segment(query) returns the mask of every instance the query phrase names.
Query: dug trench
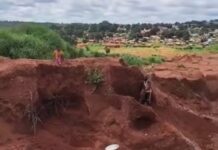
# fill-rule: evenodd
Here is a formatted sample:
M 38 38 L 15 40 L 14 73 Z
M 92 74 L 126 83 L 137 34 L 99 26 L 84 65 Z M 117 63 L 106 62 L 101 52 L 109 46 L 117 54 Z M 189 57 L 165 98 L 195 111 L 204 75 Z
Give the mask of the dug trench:
M 188 89 L 192 89 L 199 95 L 204 95 L 209 100 L 200 100 L 199 96 L 186 92 L 181 95 L 180 91 L 175 92 L 171 87 L 180 81 L 175 78 L 173 82 L 158 75 L 159 72 L 153 72 L 151 80 L 153 92 L 151 106 L 142 105 L 138 101 L 142 83 L 144 79 L 144 75 L 138 68 L 122 66 L 118 61 L 105 58 L 104 60 L 94 59 L 88 59 L 71 61 L 62 66 L 56 66 L 48 62 L 38 62 L 30 60 L 4 61 L 2 64 L 6 66 L 4 70 L 0 72 L 0 78 L 1 84 L 0 88 L 1 118 L 0 122 L 2 127 L 0 134 L 0 149 L 19 150 L 23 149 L 44 150 L 102 150 L 107 146 L 115 143 L 120 145 L 120 150 L 199 150 L 215 150 L 217 145 L 216 141 L 217 123 L 209 117 L 210 107 L 211 101 L 214 102 L 208 93 L 209 90 L 201 90 L 191 85 L 192 81 L 187 80 L 183 85 Z M 87 72 L 93 68 L 98 68 L 103 75 L 103 81 L 94 92 L 95 86 L 87 82 Z

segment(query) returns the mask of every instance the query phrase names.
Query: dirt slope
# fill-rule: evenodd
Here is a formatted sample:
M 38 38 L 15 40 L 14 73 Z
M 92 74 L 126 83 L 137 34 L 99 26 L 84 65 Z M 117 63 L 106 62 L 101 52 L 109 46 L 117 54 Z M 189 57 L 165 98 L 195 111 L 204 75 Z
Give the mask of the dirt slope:
M 176 127 L 184 136 L 195 143 L 195 145 L 198 145 L 199 149 L 206 150 L 214 150 L 218 149 L 218 108 L 218 96 L 217 98 L 218 88 L 217 84 L 218 82 L 218 55 L 211 56 L 207 56 L 203 57 L 197 56 L 184 56 L 173 60 L 162 65 L 156 66 L 153 72 L 153 76 L 152 81 L 153 87 L 156 98 L 156 103 L 154 107 L 156 113 L 164 120 L 170 123 Z
M 70 60 L 60 67 L 53 65 L 50 61 L 22 60 L 18 60 L 0 59 L 0 136 L 0 150 L 102 150 L 109 144 L 116 143 L 120 145 L 120 150 L 216 150 L 218 145 L 217 134 L 218 129 L 217 118 L 217 89 L 216 84 L 218 75 L 214 66 L 218 64 L 216 60 L 216 56 L 211 57 L 200 58 L 192 56 L 188 57 L 178 58 L 155 68 L 152 74 L 153 102 L 151 107 L 141 105 L 138 101 L 141 86 L 144 76 L 139 69 L 122 66 L 117 59 L 110 58 L 90 59 L 82 59 Z M 104 78 L 103 84 L 94 91 L 95 87 L 86 83 L 87 75 L 87 71 L 92 68 L 98 68 L 102 71 Z M 27 119 L 32 118 L 38 119 L 35 134 L 33 134 L 33 122 Z M 206 68 L 209 64 L 211 68 Z M 188 61 L 185 59 L 192 59 Z

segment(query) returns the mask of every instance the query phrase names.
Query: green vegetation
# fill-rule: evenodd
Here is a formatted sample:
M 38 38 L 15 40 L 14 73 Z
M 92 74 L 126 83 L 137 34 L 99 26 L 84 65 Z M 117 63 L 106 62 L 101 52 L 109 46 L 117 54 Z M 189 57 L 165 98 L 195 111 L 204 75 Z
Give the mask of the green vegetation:
M 155 55 L 145 58 L 144 59 L 146 63 L 147 64 L 145 65 L 156 64 L 160 64 L 164 62 L 166 60 L 162 57 L 157 55 Z M 147 61 L 148 62 L 146 62 L 146 61 Z
M 100 44 L 91 44 L 89 45 L 88 45 L 84 48 L 78 49 L 77 52 L 77 57 L 108 57 L 106 56 L 114 57 L 118 57 L 121 55 L 113 53 L 110 54 L 110 48 L 108 48 L 105 50 L 103 46 Z
M 109 47 L 105 47 L 104 49 L 106 54 L 109 54 L 110 52 L 110 48 Z
M 131 55 L 127 55 L 127 54 L 120 57 L 124 60 L 124 62 L 131 66 L 141 66 L 146 64 L 145 60 L 143 58 Z
M 12 27 L 4 27 L 6 26 L 0 28 L 0 56 L 3 56 L 13 58 L 49 59 L 51 59 L 52 55 L 54 49 L 59 48 L 63 50 L 65 58 L 88 57 L 120 57 L 128 64 L 132 66 L 138 66 L 163 63 L 164 59 L 160 56 L 168 57 L 187 54 L 196 54 L 210 52 L 214 53 L 218 52 L 218 44 L 215 44 L 205 47 L 200 44 L 191 44 L 186 47 L 182 46 L 175 48 L 164 47 L 161 43 L 157 42 L 150 44 L 144 44 L 145 47 L 139 47 L 138 43 L 135 48 L 133 43 L 128 46 L 130 47 L 110 48 L 106 47 L 99 43 L 94 44 L 90 44 L 91 42 L 83 49 L 76 49 L 72 46 L 73 42 L 70 35 L 76 34 L 75 37 L 79 37 L 83 35 L 83 30 L 89 29 L 87 25 L 81 27 L 77 24 L 67 25 L 66 30 L 67 35 L 63 36 L 59 31 L 59 27 L 55 28 L 55 26 L 49 25 L 42 25 L 31 23 L 23 23 L 25 24 L 15 25 Z M 112 35 L 107 35 L 110 33 L 117 33 L 124 34 L 117 31 L 118 26 L 105 22 L 104 22 L 99 25 L 91 25 L 89 31 L 97 34 L 99 32 L 105 36 L 112 37 Z M 139 32 L 139 24 L 132 27 L 135 33 Z M 152 35 L 159 31 L 157 28 L 151 28 Z M 180 31 L 174 33 L 182 37 L 187 35 L 182 35 Z M 126 32 L 131 29 L 129 26 L 125 26 L 126 30 L 121 32 Z M 176 36 L 173 34 L 167 34 L 163 37 Z M 99 26 L 99 31 L 94 31 L 98 29 L 94 28 Z M 76 29 L 84 28 L 80 30 L 76 30 Z M 85 37 L 87 41 L 89 38 Z M 93 40 L 97 38 L 91 38 Z
M 176 37 L 185 41 L 188 41 L 190 39 L 190 35 L 188 31 L 186 30 L 188 29 L 183 29 L 181 26 L 181 29 L 177 30 L 172 28 L 171 30 L 166 30 L 162 33 L 161 37 L 162 39 L 167 38 L 171 38 Z
M 161 56 L 153 56 L 145 58 L 135 56 L 131 55 L 127 55 L 127 54 L 120 57 L 124 60 L 124 62 L 131 66 L 140 66 L 147 65 L 156 64 L 160 64 L 165 61 L 164 60 Z
M 214 44 L 212 45 L 208 47 L 207 46 L 207 50 L 208 50 L 213 53 L 217 53 L 218 51 L 218 44 Z
M 104 50 L 104 46 L 101 44 L 90 44 L 86 47 L 90 47 L 88 48 L 93 51 L 97 51 Z
M 104 80 L 102 72 L 98 69 L 92 69 L 88 71 L 87 77 L 87 81 L 88 83 L 96 86 L 97 88 Z
M 93 51 L 89 49 L 90 50 L 84 49 L 79 49 L 77 52 L 77 57 L 106 57 L 107 55 L 105 53 L 96 51 Z
M 43 59 L 48 59 L 52 57 L 52 53 L 54 49 L 59 48 L 63 50 L 66 58 L 70 58 L 75 57 L 77 56 L 76 51 L 55 32 L 45 27 L 37 25 L 31 24 L 27 24 L 29 25 L 16 26 L 18 27 L 10 28 L 2 28 L 0 31 L 0 55 L 12 58 L 22 58 Z
M 192 52 L 195 51 L 203 51 L 204 50 L 203 46 L 199 45 L 195 45 L 197 44 L 193 45 L 189 45 L 185 47 L 181 48 L 176 48 L 179 50 L 192 51 Z
M 76 38 L 82 38 L 86 42 L 91 39 L 97 41 L 101 40 L 105 37 L 113 37 L 114 34 L 124 35 L 128 37 L 128 39 L 133 39 L 137 41 L 140 40 L 147 41 L 142 38 L 145 37 L 150 37 L 153 35 L 160 35 L 161 38 L 173 38 L 176 36 L 177 38 L 185 41 L 189 39 L 191 35 L 190 33 L 200 35 L 204 35 L 205 33 L 209 33 L 214 30 L 218 28 L 217 20 L 213 20 L 209 21 L 192 21 L 181 23 L 174 23 L 176 24 L 162 23 L 152 24 L 148 23 L 126 24 L 119 25 L 121 24 L 111 23 L 107 21 L 104 21 L 100 23 L 89 24 L 85 23 L 74 23 L 66 24 L 60 23 L 62 24 L 43 23 L 44 26 L 47 26 L 54 30 L 61 35 L 62 38 L 71 43 L 76 43 Z M 0 22 L 0 27 L 11 26 L 13 27 L 17 25 L 26 24 L 23 22 L 15 22 L 17 21 L 10 22 L 4 21 Z M 149 29 L 147 32 L 142 34 L 140 30 Z

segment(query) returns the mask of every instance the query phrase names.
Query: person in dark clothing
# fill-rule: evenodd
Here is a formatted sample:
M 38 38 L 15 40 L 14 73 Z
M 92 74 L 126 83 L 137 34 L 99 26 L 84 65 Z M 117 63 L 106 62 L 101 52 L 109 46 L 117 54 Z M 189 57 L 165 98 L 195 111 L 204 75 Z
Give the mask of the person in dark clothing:
M 143 82 L 142 88 L 141 89 L 139 102 L 142 104 L 152 105 L 151 104 L 151 100 L 152 92 L 151 83 L 149 79 L 147 77 Z

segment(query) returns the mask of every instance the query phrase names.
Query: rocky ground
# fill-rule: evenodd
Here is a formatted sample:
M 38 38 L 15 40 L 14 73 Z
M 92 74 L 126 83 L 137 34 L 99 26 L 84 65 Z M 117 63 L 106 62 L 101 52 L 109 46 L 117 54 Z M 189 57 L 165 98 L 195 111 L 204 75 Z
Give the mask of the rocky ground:
M 128 67 L 120 63 L 119 59 L 109 58 L 96 58 L 68 60 L 61 66 L 55 66 L 52 62 L 48 61 L 26 60 L 27 59 L 13 60 L 0 58 L 0 150 L 102 150 L 108 145 L 115 143 L 120 145 L 120 150 L 218 150 L 218 85 L 218 55 L 200 57 L 198 56 L 185 56 L 172 59 L 161 65 L 156 66 L 150 73 L 153 93 L 151 106 L 142 105 L 138 101 L 141 87 L 144 77 L 149 73 L 134 67 Z M 104 81 L 97 89 L 94 85 L 87 83 L 88 72 L 94 68 L 98 68 L 102 72 Z

